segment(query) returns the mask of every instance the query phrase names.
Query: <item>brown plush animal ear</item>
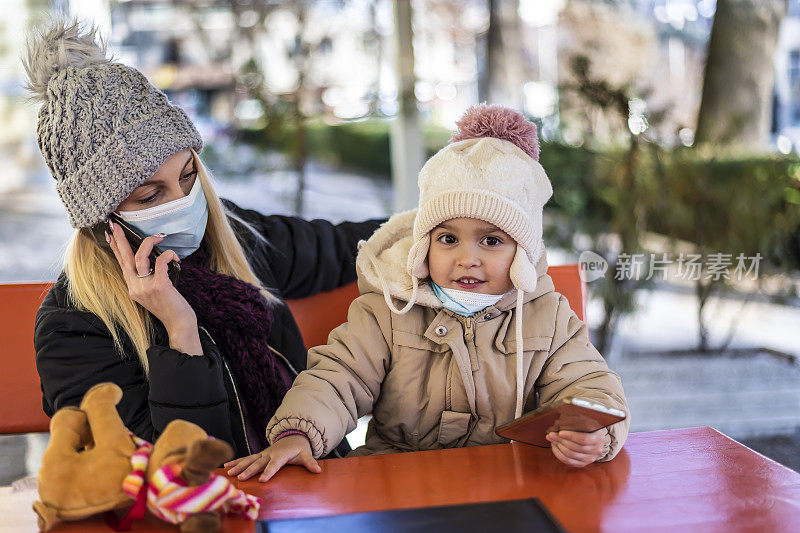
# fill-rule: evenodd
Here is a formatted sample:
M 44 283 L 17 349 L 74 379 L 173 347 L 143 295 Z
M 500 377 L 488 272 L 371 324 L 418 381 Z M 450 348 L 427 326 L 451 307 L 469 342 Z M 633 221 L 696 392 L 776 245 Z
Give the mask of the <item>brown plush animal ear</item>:
M 198 486 L 207 482 L 212 471 L 224 462 L 233 458 L 233 450 L 230 445 L 221 440 L 210 438 L 196 441 L 190 446 L 186 456 L 181 475 L 191 486 Z

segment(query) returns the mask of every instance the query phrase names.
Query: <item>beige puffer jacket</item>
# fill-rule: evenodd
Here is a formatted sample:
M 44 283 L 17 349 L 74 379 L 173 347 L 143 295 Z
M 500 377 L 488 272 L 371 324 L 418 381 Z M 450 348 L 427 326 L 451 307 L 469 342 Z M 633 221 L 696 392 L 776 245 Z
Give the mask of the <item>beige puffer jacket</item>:
M 498 303 L 467 319 L 444 308 L 427 283 L 420 285 L 416 304 L 404 315 L 393 314 L 384 300 L 383 285 L 399 309 L 411 298 L 411 280 L 405 269 L 415 211 L 392 216 L 366 243 L 378 261 L 372 263 L 362 250 L 357 260 L 361 296 L 350 305 L 347 322 L 330 333 L 328 344 L 310 349 L 307 369 L 299 375 L 266 429 L 269 443 L 286 430 L 300 430 L 309 437 L 315 458 L 329 453 L 366 413 L 372 413 L 365 444 L 350 455 L 360 455 L 481 445 L 508 442 L 494 433 L 494 428 L 514 419 L 516 382 L 515 359 L 517 341 L 514 327 L 516 291 L 509 292 Z M 555 292 L 544 256 L 537 265 L 537 292 L 523 295 L 523 355 L 525 412 L 536 408 L 536 390 L 542 407 L 570 395 L 628 411 L 621 381 L 588 340 L 587 326 L 573 314 L 565 297 Z M 604 460 L 610 459 L 623 447 L 631 418 L 611 426 Z

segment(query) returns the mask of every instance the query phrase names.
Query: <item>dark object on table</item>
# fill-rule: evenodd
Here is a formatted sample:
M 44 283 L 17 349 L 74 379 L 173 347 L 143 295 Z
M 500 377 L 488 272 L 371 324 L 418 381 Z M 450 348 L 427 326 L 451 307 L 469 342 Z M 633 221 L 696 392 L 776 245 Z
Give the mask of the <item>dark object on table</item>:
M 544 532 L 549 533 L 566 531 L 550 514 L 537 498 L 514 500 L 398 510 L 358 513 L 310 518 L 263 521 L 259 522 L 259 532 L 264 533 L 321 533 L 345 531 L 349 533 L 372 532 L 390 533 L 455 532 L 461 533 L 495 531 L 511 532 L 522 531 L 531 533 Z

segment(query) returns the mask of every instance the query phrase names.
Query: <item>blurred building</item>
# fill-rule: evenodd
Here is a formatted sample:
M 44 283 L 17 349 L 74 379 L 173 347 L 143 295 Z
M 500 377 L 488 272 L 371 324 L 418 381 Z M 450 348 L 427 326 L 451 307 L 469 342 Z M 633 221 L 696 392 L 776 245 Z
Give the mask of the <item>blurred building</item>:
M 658 44 L 656 54 L 649 63 L 647 77 L 651 93 L 648 98 L 651 108 L 666 110 L 666 128 L 671 128 L 674 141 L 688 145 L 692 142 L 701 100 L 706 54 L 716 6 L 716 0 L 638 0 L 637 10 L 644 18 L 652 23 L 656 33 Z
M 24 88 L 25 73 L 20 59 L 24 50 L 24 33 L 46 14 L 50 3 L 46 0 L 4 0 L 3 7 L 6 13 L 14 13 L 15 16 L 2 17 L 0 21 L 0 193 L 19 188 L 32 179 L 44 173 L 44 165 L 35 142 L 37 106 L 27 100 L 27 94 Z
M 787 12 L 780 29 L 775 57 L 775 92 L 773 104 L 773 126 L 772 130 L 777 147 L 783 153 L 789 153 L 793 150 L 800 156 L 800 0 L 788 0 L 787 7 Z
M 238 35 L 230 10 L 223 5 L 217 6 L 213 3 L 200 5 L 194 2 L 173 2 L 154 0 L 131 0 L 115 2 L 109 6 L 110 31 L 109 46 L 119 61 L 136 66 L 160 89 L 190 114 L 204 138 L 209 138 L 233 122 L 236 99 L 234 74 L 230 59 L 230 49 L 235 46 Z

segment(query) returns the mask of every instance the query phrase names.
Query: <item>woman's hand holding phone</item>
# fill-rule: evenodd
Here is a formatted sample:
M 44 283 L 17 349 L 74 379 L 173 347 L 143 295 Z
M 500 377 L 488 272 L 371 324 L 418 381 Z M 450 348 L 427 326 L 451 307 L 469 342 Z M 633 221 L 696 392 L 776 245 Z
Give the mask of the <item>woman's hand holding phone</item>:
M 163 236 L 159 234 L 147 237 L 142 242 L 135 255 L 121 227 L 109 220 L 109 226 L 112 230 L 111 234 L 107 234 L 107 240 L 121 268 L 131 299 L 143 306 L 163 323 L 168 332 L 171 348 L 190 355 L 203 355 L 198 332 L 196 316 L 193 309 L 173 285 L 168 276 L 168 263 L 173 260 L 181 261 L 173 250 L 167 250 L 156 259 L 152 274 L 149 257 L 153 247 L 163 240 Z

